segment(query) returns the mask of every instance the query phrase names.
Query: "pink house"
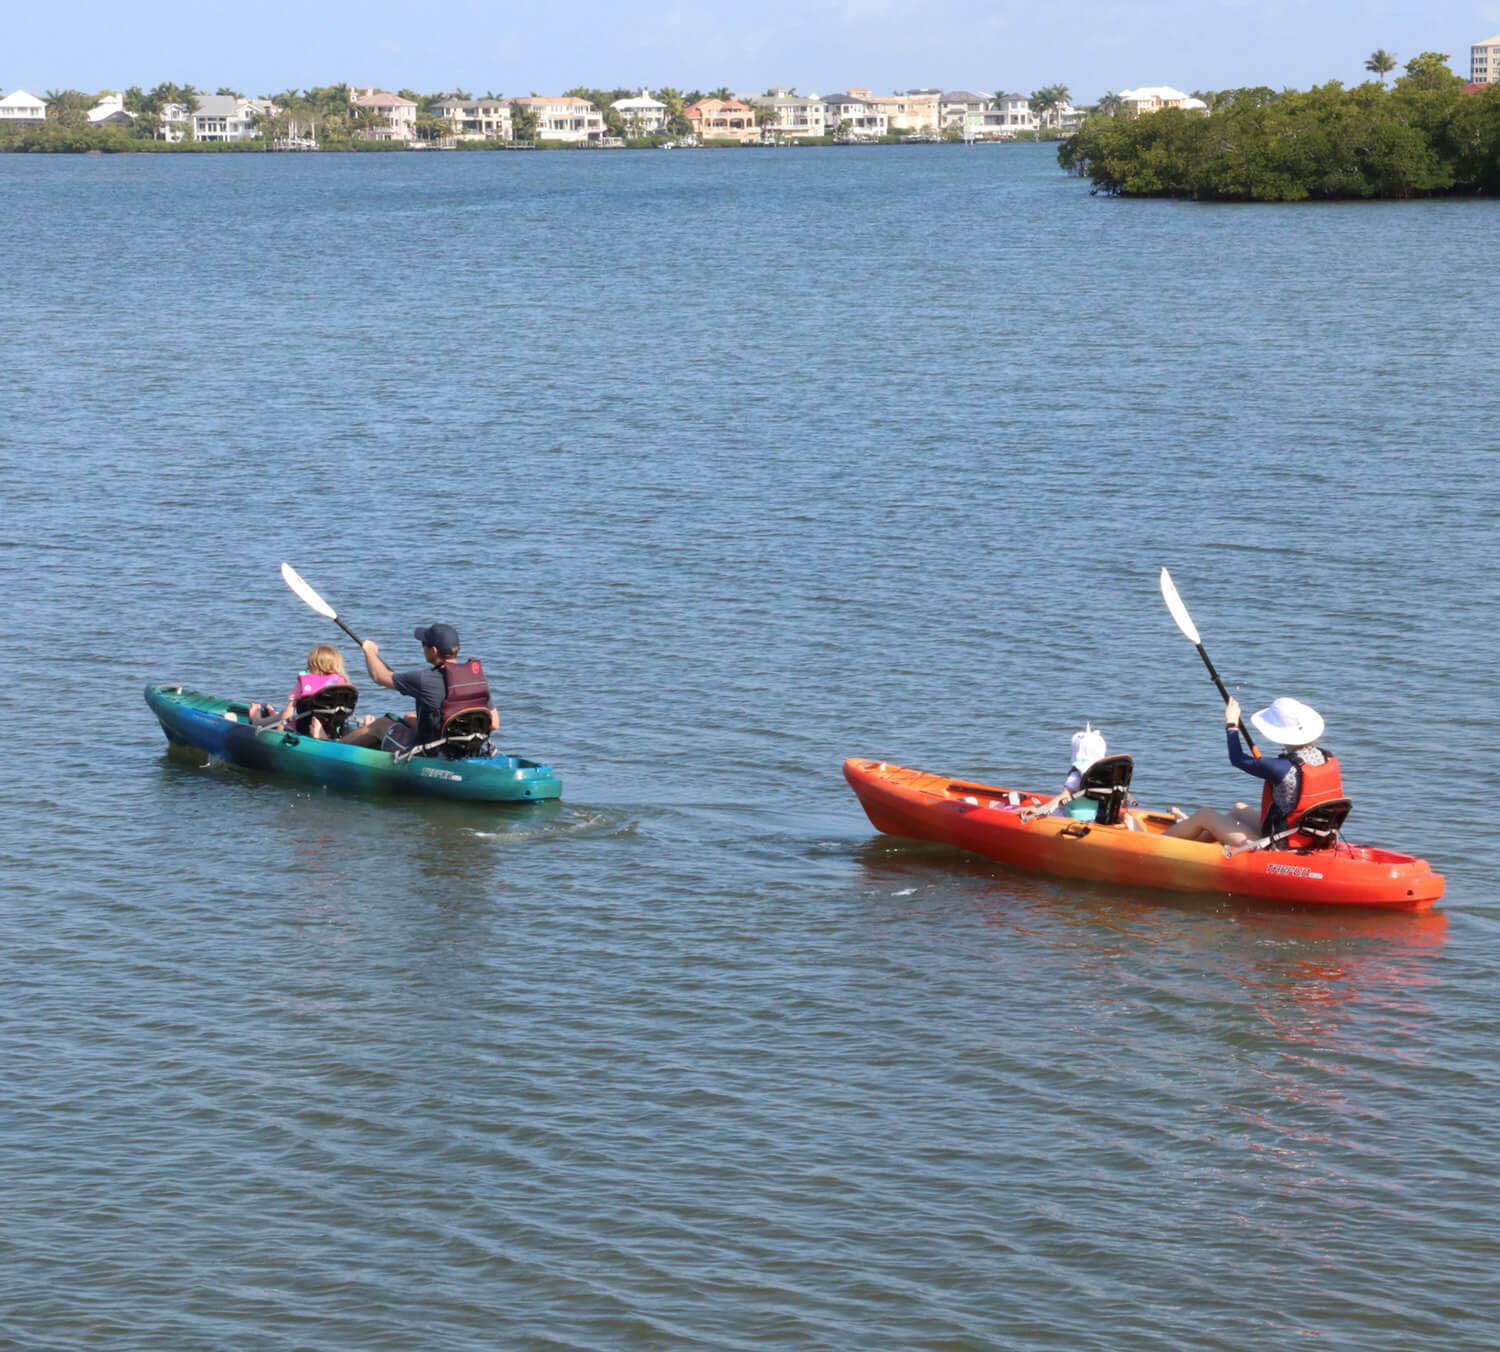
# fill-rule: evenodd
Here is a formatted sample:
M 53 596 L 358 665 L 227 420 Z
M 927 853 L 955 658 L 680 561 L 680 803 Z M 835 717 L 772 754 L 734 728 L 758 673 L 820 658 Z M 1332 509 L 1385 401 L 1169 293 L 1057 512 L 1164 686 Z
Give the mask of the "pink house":
M 736 99 L 724 100 L 704 97 L 686 108 L 683 113 L 699 139 L 734 139 L 741 142 L 760 141 L 761 133 L 752 108 Z
M 362 134 L 366 139 L 386 141 L 411 141 L 415 139 L 417 103 L 400 96 L 367 88 L 363 93 L 354 95 L 351 100 L 355 109 L 376 113 L 384 121 L 365 129 Z

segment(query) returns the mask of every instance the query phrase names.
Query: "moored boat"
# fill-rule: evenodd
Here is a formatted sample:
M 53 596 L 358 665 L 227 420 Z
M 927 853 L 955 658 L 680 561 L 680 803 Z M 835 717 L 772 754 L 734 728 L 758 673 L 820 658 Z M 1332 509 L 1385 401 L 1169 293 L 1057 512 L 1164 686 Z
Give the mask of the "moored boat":
M 1245 849 L 1227 852 L 1223 846 L 1162 835 L 1175 819 L 1167 814 L 1132 810 L 1135 825 L 1082 822 L 1066 816 L 1030 816 L 1047 795 L 986 785 L 860 757 L 844 763 L 844 774 L 876 830 L 892 835 L 941 842 L 1008 864 L 1072 878 L 1178 891 L 1219 893 L 1283 903 L 1425 911 L 1443 895 L 1444 879 L 1424 860 L 1386 849 L 1358 846 L 1342 840 L 1316 850 Z
M 475 802 L 520 803 L 560 798 L 562 783 L 550 766 L 502 753 L 459 760 L 418 757 L 399 760 L 388 751 L 317 739 L 278 728 L 251 727 L 247 704 L 212 697 L 171 683 L 147 686 L 144 696 L 171 743 L 195 748 L 216 759 L 332 787 L 370 793 L 412 794 Z

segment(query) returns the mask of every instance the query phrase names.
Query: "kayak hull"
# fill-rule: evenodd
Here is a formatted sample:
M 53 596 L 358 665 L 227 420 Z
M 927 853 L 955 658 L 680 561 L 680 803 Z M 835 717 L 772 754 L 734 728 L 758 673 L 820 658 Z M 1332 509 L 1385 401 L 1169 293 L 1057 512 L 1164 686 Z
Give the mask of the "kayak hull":
M 418 757 L 398 763 L 389 752 L 306 737 L 282 730 L 249 726 L 247 705 L 202 694 L 174 684 L 148 685 L 144 695 L 170 743 L 193 747 L 215 759 L 334 788 L 373 794 L 409 794 L 471 802 L 520 803 L 560 798 L 561 781 L 549 766 L 503 754 L 457 761 Z
M 869 759 L 851 758 L 844 763 L 844 774 L 875 829 L 891 835 L 941 842 L 1008 864 L 1071 878 L 1176 891 L 1217 893 L 1297 905 L 1346 906 L 1412 911 L 1427 911 L 1443 895 L 1444 879 L 1424 860 L 1396 852 L 1340 842 L 1334 849 L 1309 852 L 1254 850 L 1227 855 L 1221 845 L 1163 836 L 1173 819 L 1163 814 L 1135 812 L 1141 830 L 1077 822 L 1065 817 L 1045 816 L 1023 823 L 1020 810 L 1045 801 L 1045 795 L 971 783 Z

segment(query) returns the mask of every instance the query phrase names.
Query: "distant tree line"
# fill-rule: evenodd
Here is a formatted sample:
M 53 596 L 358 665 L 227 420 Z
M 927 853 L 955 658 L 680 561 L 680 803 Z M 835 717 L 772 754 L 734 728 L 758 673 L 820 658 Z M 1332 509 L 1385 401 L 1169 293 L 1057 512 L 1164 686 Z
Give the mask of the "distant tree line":
M 1169 109 L 1129 118 L 1101 109 L 1059 147 L 1058 161 L 1066 169 L 1089 178 L 1097 191 L 1130 196 L 1161 196 L 1224 201 L 1303 201 L 1500 193 L 1500 84 L 1471 95 L 1448 67 L 1447 54 L 1427 52 L 1406 63 L 1405 72 L 1389 90 L 1382 83 L 1395 60 L 1382 49 L 1365 64 L 1380 79 L 1346 89 L 1336 80 L 1303 92 L 1262 87 L 1224 91 L 1207 98 L 1209 114 Z

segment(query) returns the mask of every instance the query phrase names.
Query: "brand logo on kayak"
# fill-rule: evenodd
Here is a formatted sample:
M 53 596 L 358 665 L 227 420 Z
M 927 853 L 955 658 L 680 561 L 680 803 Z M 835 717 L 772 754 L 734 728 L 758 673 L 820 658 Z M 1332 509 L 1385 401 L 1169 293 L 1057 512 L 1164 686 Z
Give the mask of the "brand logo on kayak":
M 437 778 L 456 782 L 462 780 L 462 775 L 437 768 L 423 768 L 420 773 L 422 777 Z
M 1267 871 L 1273 874 L 1278 874 L 1296 877 L 1320 880 L 1325 876 L 1321 873 L 1314 871 L 1306 867 L 1273 863 L 1269 865 Z

